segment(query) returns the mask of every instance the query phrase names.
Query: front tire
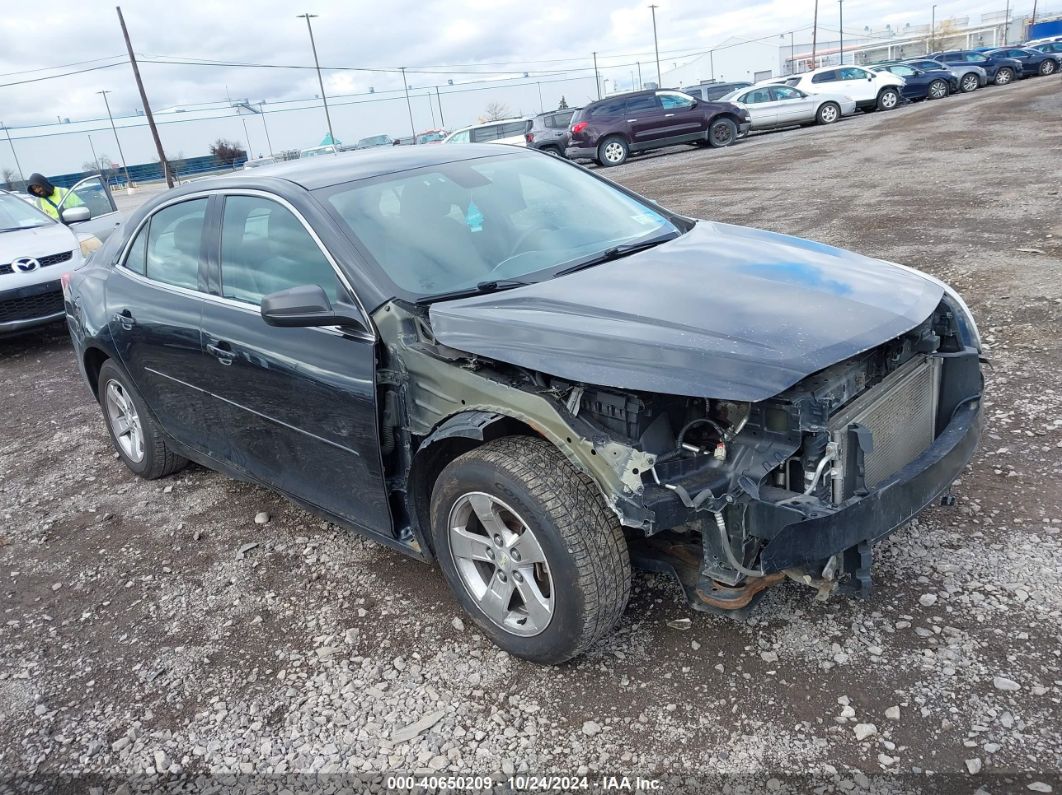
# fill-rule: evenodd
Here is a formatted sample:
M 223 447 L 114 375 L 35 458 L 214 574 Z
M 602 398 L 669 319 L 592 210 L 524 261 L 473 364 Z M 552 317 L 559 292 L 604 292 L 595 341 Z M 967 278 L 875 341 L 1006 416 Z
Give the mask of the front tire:
M 732 145 L 737 139 L 738 128 L 736 124 L 729 119 L 723 118 L 714 120 L 711 123 L 708 132 L 708 141 L 711 147 L 721 148 Z
M 885 88 L 879 93 L 876 106 L 877 110 L 890 110 L 895 108 L 899 105 L 900 99 L 899 92 L 893 88 Z
M 949 88 L 947 83 L 942 80 L 933 80 L 929 86 L 927 92 L 927 98 L 931 100 L 936 99 L 941 99 L 947 97 L 949 93 Z
M 629 158 L 629 147 L 626 141 L 620 136 L 609 136 L 599 144 L 597 160 L 601 165 L 607 167 L 622 165 Z
M 519 436 L 497 439 L 456 458 L 442 471 L 433 489 L 431 509 L 433 547 L 445 578 L 468 615 L 499 647 L 512 654 L 536 663 L 557 664 L 580 654 L 611 630 L 622 614 L 630 593 L 630 562 L 624 534 L 615 515 L 605 505 L 595 485 L 549 443 L 537 438 Z
M 967 73 L 962 78 L 960 82 L 960 89 L 962 93 L 968 93 L 977 90 L 980 86 L 980 81 L 977 75 L 973 73 Z
M 834 123 L 841 118 L 841 111 L 839 105 L 833 102 L 826 102 L 819 107 L 816 113 L 816 123 L 822 125 L 826 125 Z
M 167 476 L 185 467 L 188 461 L 171 450 L 162 431 L 151 416 L 146 405 L 126 374 L 110 360 L 101 367 L 98 379 L 99 399 L 107 428 L 114 446 L 120 458 L 130 470 L 140 477 L 150 480 Z
M 1046 76 L 1052 74 L 1056 71 L 1057 66 L 1054 60 L 1050 59 L 1047 59 L 1041 63 L 1038 71 L 1041 76 Z
M 1014 71 L 1008 67 L 1003 67 L 998 70 L 994 79 L 994 84 L 998 86 L 1006 85 L 1012 82 L 1014 78 Z

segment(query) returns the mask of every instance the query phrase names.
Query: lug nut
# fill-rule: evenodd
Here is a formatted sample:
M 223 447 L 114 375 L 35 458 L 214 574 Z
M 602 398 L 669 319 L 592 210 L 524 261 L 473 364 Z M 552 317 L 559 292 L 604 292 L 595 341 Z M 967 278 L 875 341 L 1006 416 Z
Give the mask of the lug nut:
M 518 572 L 514 572 L 513 577 L 516 582 L 522 582 L 523 580 L 522 575 Z
M 494 559 L 494 554 L 493 550 L 488 548 L 486 551 L 487 558 Z
M 518 551 L 518 550 L 513 549 L 510 553 L 511 557 L 514 561 L 519 561 L 520 559 L 520 555 Z
M 500 546 L 502 545 L 502 539 L 500 535 L 495 535 L 493 538 L 495 545 Z
M 501 582 L 506 582 L 507 579 L 505 574 L 499 571 L 498 576 L 498 577 Z

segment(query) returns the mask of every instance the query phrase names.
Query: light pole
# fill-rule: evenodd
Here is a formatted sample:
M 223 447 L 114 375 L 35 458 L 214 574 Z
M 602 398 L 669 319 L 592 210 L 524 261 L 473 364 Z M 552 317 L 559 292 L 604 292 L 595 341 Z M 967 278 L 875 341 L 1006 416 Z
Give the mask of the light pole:
M 23 173 L 11 138 L 9 129 L 0 121 L 0 126 L 4 129 L 14 158 L 21 182 L 25 183 L 25 178 Z
M 103 96 L 108 116 L 116 142 L 126 180 L 126 188 L 129 189 L 132 187 L 127 165 L 110 109 L 107 94 L 111 93 L 108 89 L 95 92 Z M 165 172 L 165 164 L 163 166 Z
M 305 13 L 295 18 L 305 18 L 311 42 L 311 46 L 315 62 L 316 71 L 318 76 L 321 95 L 327 123 L 330 141 L 334 147 L 337 143 L 334 135 L 329 113 L 325 91 L 311 24 L 311 19 L 318 16 L 315 14 Z
M 540 103 L 540 112 L 544 112 L 544 106 L 542 94 L 541 89 L 541 83 L 536 81 L 536 86 L 537 86 Z
M 598 101 L 601 99 L 601 84 L 600 77 L 598 72 L 596 55 L 596 51 L 592 52 L 593 57 L 595 77 L 595 89 Z
M 838 0 L 839 6 L 839 61 L 842 66 L 844 62 L 843 41 L 843 0 Z
M 938 4 L 933 4 L 931 10 L 931 25 L 930 44 L 929 51 L 933 53 L 936 49 L 935 42 L 935 10 Z
M 435 128 L 436 126 L 434 108 L 431 102 L 431 92 L 427 91 L 425 95 L 428 100 L 429 110 L 431 114 L 432 120 L 432 127 Z
M 1007 45 L 1009 40 L 1009 25 L 1011 13 L 1010 10 L 1010 0 L 1007 0 L 1005 12 L 1004 28 L 1003 33 L 1003 39 L 1002 43 L 1004 47 Z
M 440 111 L 439 116 L 439 123 L 441 128 L 445 128 L 445 124 L 443 110 L 441 102 L 441 96 L 439 91 L 439 87 L 437 84 L 435 87 L 437 102 Z
M 99 160 L 96 153 L 92 139 L 91 134 L 88 134 L 88 139 L 92 153 L 93 157 L 93 162 L 95 163 L 97 171 L 101 171 L 100 166 Z
M 416 145 L 416 134 L 412 111 L 411 103 L 409 93 L 409 87 L 406 81 L 406 67 L 400 67 L 407 106 L 411 128 L 411 132 L 413 139 L 412 144 Z
M 662 78 L 659 55 L 656 20 L 655 15 L 655 11 L 658 6 L 655 3 L 648 6 L 651 8 L 655 56 L 658 75 L 657 88 L 662 88 Z
M 643 85 L 641 67 L 640 61 L 637 62 L 638 84 L 638 90 L 642 90 Z
M 261 100 L 258 104 L 259 108 L 259 113 L 262 119 L 265 136 L 267 140 L 267 146 L 271 157 L 273 157 L 274 153 L 272 149 L 271 142 L 266 121 L 264 108 L 265 100 Z
M 609 81 L 609 78 L 604 78 L 603 81 L 604 86 L 603 88 L 603 92 L 606 97 L 607 95 L 607 85 Z

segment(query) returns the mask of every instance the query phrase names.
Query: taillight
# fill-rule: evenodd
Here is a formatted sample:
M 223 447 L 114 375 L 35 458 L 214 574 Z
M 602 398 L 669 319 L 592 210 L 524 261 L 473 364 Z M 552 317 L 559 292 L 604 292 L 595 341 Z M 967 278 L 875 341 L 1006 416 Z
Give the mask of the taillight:
M 525 137 L 526 143 L 531 144 L 534 142 L 534 134 L 531 132 L 526 132 Z
M 572 125 L 571 130 L 572 135 L 576 135 L 584 131 L 588 126 L 588 122 L 584 121 L 580 121 Z

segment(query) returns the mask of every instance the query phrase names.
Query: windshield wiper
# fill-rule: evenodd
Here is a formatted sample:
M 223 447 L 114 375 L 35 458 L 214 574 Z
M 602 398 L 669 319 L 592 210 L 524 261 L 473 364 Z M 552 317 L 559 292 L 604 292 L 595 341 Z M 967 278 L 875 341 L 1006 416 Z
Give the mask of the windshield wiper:
M 592 257 L 560 270 L 554 274 L 554 278 L 572 273 L 633 254 L 672 240 L 678 237 L 678 233 L 669 233 L 665 235 L 638 242 L 611 247 Z
M 416 303 L 420 304 L 431 303 L 436 301 L 456 299 L 500 291 L 529 285 L 535 282 L 509 279 L 489 280 L 479 282 L 475 286 L 427 296 L 417 299 Z

